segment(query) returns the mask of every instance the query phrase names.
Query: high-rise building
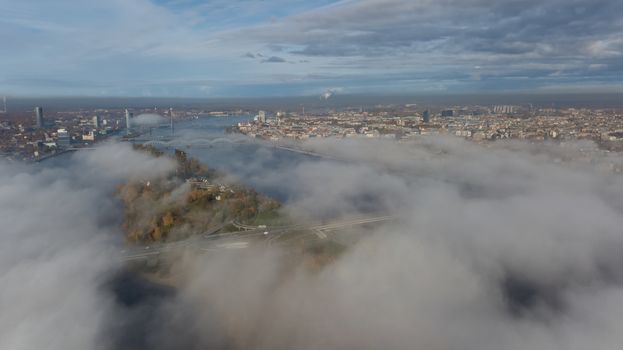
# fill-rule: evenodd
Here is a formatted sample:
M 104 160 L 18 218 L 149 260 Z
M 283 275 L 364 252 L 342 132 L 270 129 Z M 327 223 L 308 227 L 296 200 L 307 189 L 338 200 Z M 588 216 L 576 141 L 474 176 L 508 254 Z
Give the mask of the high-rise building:
M 71 144 L 71 138 L 67 130 L 65 129 L 58 129 L 57 132 L 57 145 L 60 147 L 69 147 Z
M 430 121 L 430 112 L 427 110 L 425 110 L 422 115 L 423 122 L 425 123 L 429 123 Z
M 265 111 L 259 111 L 257 117 L 256 115 L 256 120 L 261 123 L 265 123 L 266 121 L 266 115 Z
M 515 106 L 505 105 L 497 105 L 493 107 L 494 113 L 501 114 L 512 114 L 516 112 L 516 108 Z
M 44 122 L 43 111 L 42 107 L 36 107 L 35 109 L 36 123 L 36 127 L 39 128 L 43 128 L 44 126 Z
M 126 109 L 125 111 L 126 127 L 126 133 L 129 134 L 130 134 L 131 128 L 131 120 L 134 114 Z
M 100 122 L 100 117 L 97 115 L 96 114 L 93 118 L 93 122 L 94 128 L 99 129 L 101 127 Z
M 444 117 L 453 117 L 454 115 L 454 111 L 452 110 L 444 110 L 441 112 L 441 116 Z

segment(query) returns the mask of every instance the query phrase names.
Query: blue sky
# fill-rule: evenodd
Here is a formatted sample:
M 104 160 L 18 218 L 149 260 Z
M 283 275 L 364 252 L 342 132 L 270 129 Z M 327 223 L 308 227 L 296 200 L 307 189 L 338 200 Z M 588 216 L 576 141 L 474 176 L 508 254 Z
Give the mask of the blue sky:
M 19 96 L 64 95 L 109 96 L 170 96 L 197 97 L 314 95 L 330 89 L 338 93 L 425 94 L 514 91 L 575 92 L 623 92 L 623 0 L 320 0 L 214 0 L 0 0 L 0 94 Z

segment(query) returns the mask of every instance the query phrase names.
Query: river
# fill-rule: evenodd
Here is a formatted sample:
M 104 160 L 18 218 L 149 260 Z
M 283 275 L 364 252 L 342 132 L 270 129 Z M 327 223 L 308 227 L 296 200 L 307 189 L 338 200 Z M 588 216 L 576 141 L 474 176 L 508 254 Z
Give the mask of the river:
M 195 119 L 181 121 L 175 124 L 175 136 L 169 149 L 179 148 L 186 152 L 190 157 L 194 157 L 210 167 L 215 168 L 238 178 L 244 183 L 267 195 L 284 202 L 291 198 L 287 188 L 282 187 L 272 181 L 267 181 L 261 169 L 269 169 L 273 173 L 283 173 L 303 162 L 320 161 L 315 157 L 272 147 L 267 143 L 254 142 L 253 140 L 241 135 L 234 135 L 230 138 L 225 133 L 226 128 L 241 122 L 251 121 L 252 116 L 238 116 L 236 117 L 202 117 Z M 161 128 L 152 130 L 152 135 L 154 139 L 170 137 L 170 129 Z
M 171 142 L 171 130 L 167 128 L 152 128 L 151 137 L 147 134 L 140 139 L 149 138 L 156 140 L 167 139 L 165 144 L 157 144 L 158 147 L 172 152 L 176 148 L 184 151 L 191 157 L 196 158 L 206 165 L 238 178 L 241 182 L 254 188 L 258 191 L 285 203 L 291 196 L 287 188 L 279 186 L 272 181 L 267 181 L 261 169 L 269 169 L 273 172 L 283 172 L 296 166 L 302 162 L 319 161 L 315 157 L 272 147 L 266 143 L 260 143 L 241 135 L 226 135 L 226 129 L 235 124 L 252 120 L 253 116 L 205 117 L 175 122 L 175 134 Z M 67 152 L 57 156 L 51 157 L 35 165 L 39 167 L 65 167 L 74 161 L 75 152 Z

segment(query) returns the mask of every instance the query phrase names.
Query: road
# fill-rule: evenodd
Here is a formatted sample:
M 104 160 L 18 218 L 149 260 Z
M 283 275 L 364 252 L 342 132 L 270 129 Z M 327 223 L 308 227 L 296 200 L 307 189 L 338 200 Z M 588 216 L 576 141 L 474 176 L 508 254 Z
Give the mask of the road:
M 361 225 L 391 221 L 395 219 L 393 216 L 375 216 L 371 217 L 362 217 L 346 219 L 329 223 L 319 224 L 311 224 L 268 227 L 233 224 L 243 229 L 243 231 L 215 234 L 215 230 L 186 240 L 162 244 L 156 244 L 148 246 L 124 249 L 121 253 L 122 259 L 126 261 L 140 260 L 154 258 L 163 253 L 179 250 L 185 248 L 192 248 L 197 250 L 206 251 L 225 249 L 244 249 L 251 245 L 250 240 L 254 238 L 262 238 L 266 237 L 267 242 L 270 244 L 283 235 L 295 231 L 307 231 L 315 235 L 320 239 L 328 239 L 327 232 Z
M 301 154 L 313 157 L 332 160 L 340 160 L 330 155 L 329 155 L 301 149 L 300 148 L 290 147 L 279 145 L 275 145 L 274 147 L 278 149 L 287 151 Z

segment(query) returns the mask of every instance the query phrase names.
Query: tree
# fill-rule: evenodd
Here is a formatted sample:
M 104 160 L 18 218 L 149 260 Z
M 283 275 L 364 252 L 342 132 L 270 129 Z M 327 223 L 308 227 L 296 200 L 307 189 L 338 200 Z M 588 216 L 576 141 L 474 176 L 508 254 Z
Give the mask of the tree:
M 151 232 L 150 235 L 153 241 L 160 241 L 162 237 L 162 231 L 159 226 L 155 226 Z
M 166 228 L 173 226 L 174 222 L 174 215 L 169 211 L 163 216 L 162 220 L 163 226 Z

